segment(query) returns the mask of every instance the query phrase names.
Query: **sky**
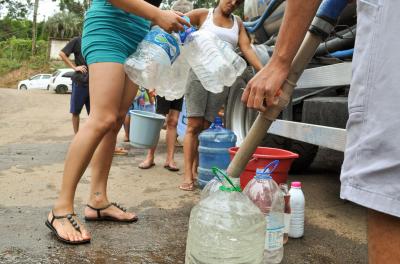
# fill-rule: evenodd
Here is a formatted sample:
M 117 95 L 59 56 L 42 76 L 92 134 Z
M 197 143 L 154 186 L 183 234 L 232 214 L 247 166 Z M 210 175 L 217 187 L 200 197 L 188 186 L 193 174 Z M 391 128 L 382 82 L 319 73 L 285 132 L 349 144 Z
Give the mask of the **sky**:
M 38 20 L 38 21 L 42 21 L 53 15 L 58 12 L 59 12 L 59 5 L 58 7 L 59 2 L 58 0 L 55 2 L 54 2 L 51 0 L 39 0 Z M 32 11 L 30 14 L 29 19 L 31 19 L 32 21 L 33 13 L 33 5 L 32 7 Z M 4 10 L 0 15 L 0 17 L 4 15 L 5 15 Z M 20 2 L 26 2 L 26 0 L 17 0 Z M 30 0 L 33 2 L 34 2 L 34 0 Z
M 38 17 L 38 21 L 42 21 L 53 15 L 59 11 L 58 1 L 54 2 L 51 0 L 40 0 L 39 3 Z M 32 18 L 32 13 L 31 16 L 30 18 Z M 25 0 L 21 0 L 23 1 Z

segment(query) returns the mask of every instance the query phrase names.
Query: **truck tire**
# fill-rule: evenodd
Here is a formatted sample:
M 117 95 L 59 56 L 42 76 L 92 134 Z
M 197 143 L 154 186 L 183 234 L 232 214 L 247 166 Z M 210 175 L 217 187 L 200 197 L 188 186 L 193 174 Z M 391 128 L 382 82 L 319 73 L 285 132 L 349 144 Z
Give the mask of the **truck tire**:
M 68 91 L 68 87 L 65 85 L 58 85 L 55 90 L 56 93 L 59 94 L 66 94 Z
M 241 98 L 243 91 L 241 88 L 245 88 L 247 83 L 252 78 L 252 72 L 246 71 L 233 85 L 230 89 L 228 97 L 225 106 L 225 126 L 233 131 L 236 135 L 238 139 L 238 145 L 242 142 L 254 121 L 257 116 L 257 112 L 247 108 L 241 103 Z M 284 149 L 299 154 L 299 158 L 293 163 L 291 170 L 292 173 L 302 173 L 311 165 L 318 151 L 318 146 L 279 136 L 268 134 L 266 133 L 264 140 L 260 145 L 262 146 L 278 148 Z

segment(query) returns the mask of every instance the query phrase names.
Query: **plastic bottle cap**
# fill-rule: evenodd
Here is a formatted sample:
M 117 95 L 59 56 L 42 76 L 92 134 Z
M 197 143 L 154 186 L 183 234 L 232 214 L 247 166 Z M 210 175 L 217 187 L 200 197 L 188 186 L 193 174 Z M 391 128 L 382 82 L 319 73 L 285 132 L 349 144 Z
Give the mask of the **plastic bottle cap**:
M 214 124 L 218 126 L 222 126 L 223 124 L 222 119 L 219 117 L 215 117 Z
M 255 178 L 258 179 L 272 179 L 271 174 L 270 176 L 269 170 L 265 171 L 264 168 L 258 168 L 260 169 L 256 169 L 256 174 Z
M 291 187 L 297 188 L 301 188 L 302 184 L 301 186 L 301 182 L 292 182 L 291 185 Z

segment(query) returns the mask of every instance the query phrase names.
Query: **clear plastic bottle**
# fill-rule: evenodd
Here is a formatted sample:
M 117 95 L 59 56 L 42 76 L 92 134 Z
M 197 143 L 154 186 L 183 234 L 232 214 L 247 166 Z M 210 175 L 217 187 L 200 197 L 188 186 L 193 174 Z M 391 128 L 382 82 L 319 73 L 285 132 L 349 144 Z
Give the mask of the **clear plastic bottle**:
M 205 30 L 200 30 L 187 36 L 184 47 L 183 47 L 182 51 L 192 69 L 206 90 L 215 93 L 223 92 L 225 84 L 231 82 L 236 79 L 235 69 L 225 58 L 222 52 L 216 44 L 216 36 L 212 33 Z
M 239 187 L 233 188 L 228 188 L 222 185 L 219 191 L 213 193 L 201 201 L 192 209 L 189 222 L 189 228 L 187 240 L 185 264 L 218 264 L 222 263 L 239 264 L 262 264 L 265 239 L 265 220 L 263 215 L 257 207 L 242 193 L 238 191 Z
M 216 38 L 216 42 L 218 46 L 221 50 L 228 62 L 229 63 L 233 66 L 235 70 L 235 74 L 237 77 L 241 75 L 247 67 L 247 64 L 245 60 L 235 52 L 234 47 L 229 43 L 222 40 L 218 38 Z M 237 78 L 232 78 L 225 83 L 226 86 L 232 86 L 236 79 Z
M 268 63 L 271 57 L 273 50 L 272 48 L 264 44 L 260 44 L 256 45 L 253 44 L 251 45 L 257 56 L 262 64 L 265 65 Z
M 283 244 L 285 245 L 288 241 L 288 235 L 290 227 L 291 208 L 290 207 L 290 198 L 289 189 L 287 184 L 279 184 L 279 186 L 282 191 L 283 192 L 285 205 L 284 210 L 284 225 L 285 225 L 284 229 L 284 233 Z
M 301 238 L 304 234 L 304 222 L 305 202 L 305 198 L 301 188 L 301 182 L 291 182 L 291 188 L 289 192 L 290 196 L 291 214 L 290 226 L 289 235 L 290 238 Z
M 157 87 L 162 79 L 160 76 L 164 76 L 168 74 L 172 64 L 176 60 L 180 54 L 180 49 L 177 37 L 166 32 L 158 26 L 154 26 L 145 37 L 143 41 L 139 45 L 135 53 L 130 56 L 125 63 L 125 71 L 130 79 L 137 84 L 147 88 L 152 88 Z
M 248 183 L 243 192 L 245 194 L 246 194 L 261 211 L 264 215 L 266 219 L 266 227 L 264 233 L 266 237 L 265 244 L 264 259 L 264 263 L 280 263 L 283 258 L 283 242 L 284 220 L 284 200 L 282 192 L 277 184 L 272 178 L 269 171 L 264 169 L 257 169 L 255 177 Z
M 164 97 L 168 100 L 172 101 L 173 100 L 182 98 L 184 96 L 186 89 L 186 85 L 189 77 L 190 67 L 184 55 L 182 53 L 172 64 L 172 65 L 164 75 L 160 76 L 161 80 L 155 88 L 159 96 Z M 183 26 L 185 30 L 177 34 L 173 32 L 173 36 L 180 40 L 179 41 L 181 51 L 186 37 L 196 31 L 196 29 L 192 27 L 188 28 L 187 26 Z M 185 16 L 186 21 L 190 23 L 190 19 Z

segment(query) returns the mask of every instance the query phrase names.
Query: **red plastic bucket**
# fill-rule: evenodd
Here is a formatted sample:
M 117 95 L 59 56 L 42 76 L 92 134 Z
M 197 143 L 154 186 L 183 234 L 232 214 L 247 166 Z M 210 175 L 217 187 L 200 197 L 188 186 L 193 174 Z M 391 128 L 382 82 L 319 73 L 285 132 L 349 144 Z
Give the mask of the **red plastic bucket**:
M 256 169 L 263 168 L 271 162 L 275 160 L 279 160 L 279 164 L 277 168 L 272 172 L 272 177 L 278 184 L 282 183 L 286 183 L 288 178 L 288 173 L 290 169 L 292 162 L 300 156 L 295 153 L 286 150 L 274 148 L 262 147 L 258 147 L 250 160 L 247 165 L 244 172 L 241 174 L 240 178 L 241 188 L 244 189 L 248 182 L 254 177 L 256 173 Z M 230 156 L 232 160 L 239 148 L 235 147 L 229 149 Z

